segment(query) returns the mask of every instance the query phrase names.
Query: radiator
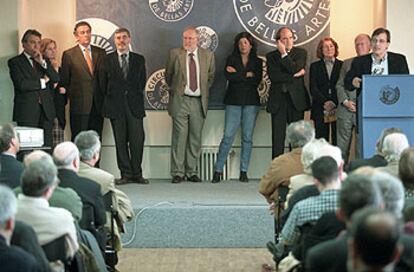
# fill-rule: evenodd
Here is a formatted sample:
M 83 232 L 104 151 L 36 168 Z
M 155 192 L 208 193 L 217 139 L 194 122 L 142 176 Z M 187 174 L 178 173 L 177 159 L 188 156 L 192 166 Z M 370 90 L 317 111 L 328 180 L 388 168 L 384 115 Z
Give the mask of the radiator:
M 210 181 L 212 180 L 215 169 L 214 170 L 215 163 L 217 159 L 218 153 L 218 148 L 202 148 L 201 151 L 198 168 L 199 173 L 199 177 L 204 181 Z M 228 180 L 228 176 L 230 171 L 229 167 L 230 165 L 230 158 L 232 157 L 233 151 L 230 151 L 227 159 L 224 165 L 223 170 L 223 180 Z

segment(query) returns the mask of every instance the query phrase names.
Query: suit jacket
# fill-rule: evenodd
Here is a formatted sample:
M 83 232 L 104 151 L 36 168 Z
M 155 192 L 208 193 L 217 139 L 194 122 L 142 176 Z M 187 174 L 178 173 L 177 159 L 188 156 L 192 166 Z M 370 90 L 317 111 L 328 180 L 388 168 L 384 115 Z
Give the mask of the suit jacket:
M 103 226 L 106 222 L 106 217 L 104 204 L 102 195 L 100 185 L 89 179 L 82 177 L 78 176 L 74 171 L 66 169 L 58 169 L 58 177 L 60 180 L 59 186 L 68 188 L 72 188 L 80 197 L 82 201 L 83 205 L 87 204 L 93 207 L 95 223 L 96 227 Z
M 99 89 L 99 85 L 97 79 L 100 67 L 106 54 L 104 49 L 91 45 L 93 68 L 93 74 L 90 74 L 87 64 L 82 51 L 79 45 L 77 45 L 63 52 L 60 72 L 61 78 L 60 85 L 65 88 L 66 88 L 68 96 L 70 100 L 70 112 L 76 114 L 89 114 L 91 110 L 92 104 L 94 102 L 99 112 L 102 112 L 103 96 Z
M 350 70 L 352 62 L 354 58 L 351 58 L 344 60 L 336 86 L 338 105 L 336 115 L 339 118 L 345 119 L 349 119 L 353 117 L 355 113 L 350 112 L 342 103 L 346 100 L 356 101 L 356 92 L 354 91 L 349 91 L 345 89 L 344 83 L 345 77 L 348 71 Z
M 34 60 L 34 68 L 23 52 L 21 54 L 10 59 L 8 63 L 10 74 L 14 87 L 14 99 L 13 120 L 17 122 L 26 122 L 37 123 L 40 121 L 34 118 L 38 117 L 34 114 L 37 110 L 40 100 L 47 119 L 51 121 L 55 118 L 55 111 L 52 90 L 50 90 L 47 83 L 45 89 L 41 89 L 41 84 L 40 79 L 47 75 L 50 83 L 55 83 L 59 81 L 59 75 L 53 68 L 49 61 L 45 60 L 47 64 L 47 69 L 44 68 Z
M 105 117 L 113 119 L 123 118 L 125 115 L 125 110 L 124 101 L 126 97 L 129 108 L 133 116 L 137 118 L 142 118 L 145 116 L 144 103 L 144 96 L 146 80 L 146 75 L 145 60 L 143 56 L 129 51 L 128 70 L 127 80 L 124 77 L 120 65 L 117 52 L 116 51 L 104 57 L 104 64 L 101 69 L 99 79 L 101 87 L 99 88 L 103 91 L 104 99 L 104 106 L 103 111 Z
M 32 256 L 20 248 L 15 246 L 8 246 L 4 237 L 0 234 L 0 263 L 1 271 L 25 272 L 41 272 L 40 268 L 37 263 L 33 256 Z
M 229 105 L 260 105 L 260 98 L 257 89 L 262 79 L 262 71 L 263 67 L 262 60 L 255 55 L 251 54 L 249 57 L 246 67 L 243 66 L 242 61 L 240 54 L 231 54 L 227 59 L 224 71 L 225 76 L 228 81 L 228 85 L 226 93 L 224 100 L 224 104 Z M 230 66 L 236 69 L 236 72 L 232 73 L 227 72 L 227 66 Z M 255 75 L 252 77 L 246 77 L 247 72 L 251 72 Z
M 277 114 L 281 103 L 285 103 L 281 97 L 284 92 L 288 92 L 292 100 L 294 107 L 299 111 L 303 111 L 307 109 L 309 105 L 308 104 L 309 97 L 304 82 L 304 76 L 298 77 L 293 77 L 294 74 L 305 68 L 306 65 L 307 51 L 301 48 L 293 47 L 286 57 L 282 58 L 280 52 L 277 50 L 272 51 L 266 55 L 267 63 L 267 71 L 271 81 L 271 85 L 267 107 L 267 111 L 273 114 Z
M 360 167 L 366 166 L 377 167 L 386 166 L 387 164 L 387 162 L 383 156 L 378 154 L 374 154 L 373 157 L 366 159 L 357 159 L 350 162 L 348 166 L 348 172 L 351 172 L 355 170 Z
M 176 48 L 170 50 L 166 66 L 165 76 L 167 84 L 169 85 L 169 91 L 170 95 L 169 100 L 168 111 L 170 116 L 175 117 L 181 106 L 185 88 L 187 84 L 187 64 L 186 66 L 187 51 L 182 48 Z M 209 90 L 213 83 L 215 74 L 215 61 L 214 54 L 211 52 L 202 48 L 197 48 L 198 52 L 199 72 L 200 77 L 199 80 L 200 86 L 199 86 L 201 94 L 202 110 L 205 118 L 207 116 L 208 104 Z
M 344 83 L 347 90 L 352 91 L 355 89 L 352 83 L 353 78 L 358 77 L 362 79 L 362 75 L 371 75 L 372 58 L 372 54 L 368 54 L 366 55 L 357 57 L 353 60 L 350 71 L 346 75 Z M 391 52 L 387 52 L 388 64 L 388 74 L 409 74 L 409 70 L 406 58 L 404 55 L 396 53 Z M 357 96 L 359 93 L 361 89 L 357 89 Z
M 0 154 L 0 183 L 8 186 L 13 189 L 19 186 L 20 186 L 20 178 L 23 171 L 23 164 L 15 158 L 13 156 L 5 154 Z
M 341 67 L 343 62 L 337 59 L 335 59 L 330 78 L 328 74 L 324 60 L 320 60 L 312 63 L 310 67 L 310 90 L 312 98 L 312 104 L 311 117 L 319 117 L 323 116 L 323 106 L 325 102 L 330 100 L 337 105 L 338 103 L 336 88 L 336 84 L 338 80 Z

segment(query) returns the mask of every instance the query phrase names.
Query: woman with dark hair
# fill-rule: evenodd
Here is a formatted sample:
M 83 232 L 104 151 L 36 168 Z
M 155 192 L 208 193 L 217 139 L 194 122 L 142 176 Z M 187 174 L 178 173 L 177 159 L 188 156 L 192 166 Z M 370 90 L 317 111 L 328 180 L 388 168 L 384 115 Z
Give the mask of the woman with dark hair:
M 335 115 L 338 101 L 337 97 L 336 84 L 338 80 L 340 72 L 343 62 L 337 59 L 338 53 L 338 45 L 335 40 L 327 36 L 320 41 L 317 47 L 317 56 L 320 60 L 312 63 L 310 67 L 310 90 L 312 98 L 311 118 L 314 121 L 316 138 L 324 138 L 336 146 L 336 119 Z
M 66 122 L 65 117 L 65 107 L 67 100 L 66 92 L 64 88 L 59 87 L 58 83 L 54 83 L 49 87 L 52 91 L 55 106 L 56 116 L 53 127 L 53 147 L 60 143 L 64 141 L 64 130 Z M 59 64 L 57 56 L 57 46 L 56 41 L 48 38 L 41 39 L 41 44 L 40 51 L 44 59 L 48 59 L 55 70 L 59 73 Z
M 242 182 L 248 182 L 247 172 L 251 154 L 253 130 L 255 126 L 257 115 L 260 109 L 260 100 L 257 89 L 262 79 L 262 60 L 257 57 L 257 45 L 252 35 L 247 32 L 241 32 L 234 38 L 234 48 L 232 53 L 227 59 L 224 72 L 225 76 L 228 81 L 228 85 L 224 101 L 225 107 L 225 123 L 224 134 L 220 144 L 219 151 L 212 182 L 216 183 L 221 181 L 222 177 L 223 168 L 237 131 L 241 124 L 241 144 L 240 167 L 240 175 L 239 180 Z

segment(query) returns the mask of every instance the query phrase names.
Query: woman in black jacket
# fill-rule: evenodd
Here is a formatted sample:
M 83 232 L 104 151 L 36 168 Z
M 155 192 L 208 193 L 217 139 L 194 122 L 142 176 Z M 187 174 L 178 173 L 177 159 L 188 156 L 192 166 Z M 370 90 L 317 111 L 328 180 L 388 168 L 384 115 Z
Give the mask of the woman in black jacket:
M 313 119 L 315 124 L 315 133 L 316 138 L 324 138 L 336 146 L 336 127 L 335 114 L 338 101 L 337 97 L 336 84 L 338 80 L 341 68 L 343 62 L 337 59 L 338 53 L 338 45 L 332 38 L 326 37 L 320 41 L 317 47 L 317 56 L 320 60 L 312 63 L 310 67 L 310 90 L 312 98 L 311 119 Z
M 241 145 L 240 170 L 240 181 L 244 182 L 248 182 L 247 172 L 251 154 L 253 130 L 255 126 L 257 115 L 260 109 L 260 100 L 257 89 L 262 79 L 262 60 L 257 57 L 257 45 L 252 35 L 247 32 L 241 32 L 234 38 L 234 48 L 232 53 L 227 59 L 224 73 L 228 82 L 227 91 L 223 102 L 226 106 L 225 115 L 225 123 L 224 134 L 220 144 L 218 157 L 215 166 L 215 170 L 212 182 L 215 183 L 219 182 L 222 178 L 223 167 L 235 137 L 238 128 L 241 124 Z

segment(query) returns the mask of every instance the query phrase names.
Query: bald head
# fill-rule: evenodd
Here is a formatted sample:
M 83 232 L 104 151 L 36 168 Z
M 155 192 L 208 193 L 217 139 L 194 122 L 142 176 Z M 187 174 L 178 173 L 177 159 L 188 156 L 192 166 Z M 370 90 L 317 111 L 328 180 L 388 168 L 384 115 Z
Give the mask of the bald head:
M 401 133 L 393 133 L 388 135 L 384 138 L 383 147 L 382 151 L 385 157 L 388 162 L 399 161 L 401 154 L 405 149 L 409 148 L 409 145 L 408 140 L 405 134 Z
M 55 163 L 58 168 L 63 168 L 73 170 L 77 172 L 79 168 L 79 153 L 78 149 L 74 143 L 70 142 L 64 142 L 59 144 L 58 144 L 55 148 L 53 152 L 53 159 Z
M 23 162 L 25 167 L 29 166 L 32 162 L 42 159 L 48 160 L 49 162 L 53 163 L 53 158 L 47 153 L 41 150 L 35 150 L 24 157 L 24 161 Z

